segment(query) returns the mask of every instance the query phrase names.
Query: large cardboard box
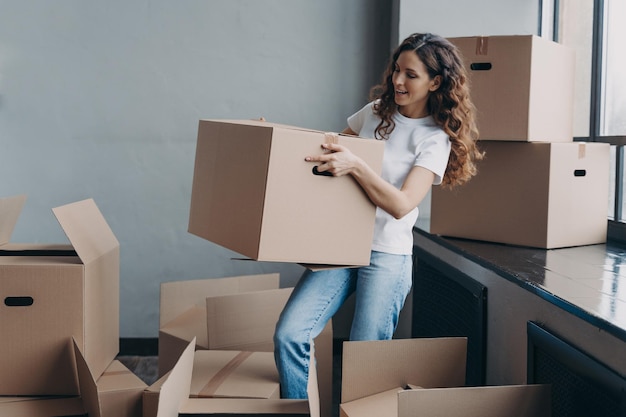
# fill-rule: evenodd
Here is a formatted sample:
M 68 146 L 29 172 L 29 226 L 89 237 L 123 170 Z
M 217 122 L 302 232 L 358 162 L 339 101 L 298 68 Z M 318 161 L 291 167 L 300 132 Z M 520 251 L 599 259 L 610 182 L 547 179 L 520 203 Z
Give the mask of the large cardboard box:
M 574 92 L 575 54 L 572 49 L 547 39 L 533 35 L 519 35 L 517 36 L 481 36 L 449 38 L 460 50 L 470 78 L 471 97 L 477 109 L 478 117 L 478 125 L 481 140 L 533 141 L 565 142 L 573 141 L 573 114 Z
M 344 342 L 340 417 L 486 417 L 506 416 L 523 417 L 550 417 L 550 387 L 545 385 L 519 385 L 488 387 L 464 387 L 467 339 L 458 337 L 446 338 L 427 338 L 399 339 L 384 341 Z
M 159 335 L 159 375 L 163 376 L 170 371 L 192 339 L 196 340 L 196 349 L 237 350 L 264 352 L 274 352 L 273 336 L 277 320 L 293 288 L 279 288 L 279 274 L 260 274 L 256 275 L 210 279 L 166 282 L 161 284 L 161 315 Z M 316 379 L 319 383 L 318 393 L 322 417 L 332 417 L 333 353 L 333 339 L 332 324 L 330 321 L 320 335 L 315 339 Z
M 362 158 L 377 172 L 381 172 L 384 142 L 343 135 L 330 135 L 317 131 L 259 121 L 238 121 L 200 120 L 199 126 L 190 211 L 189 232 L 254 260 L 339 265 L 368 265 L 374 226 L 375 208 L 362 189 L 351 176 L 334 177 L 314 174 L 314 165 L 304 160 L 305 156 L 323 153 L 321 145 L 330 140 L 349 147 L 351 151 Z M 332 240 L 328 238 L 329 231 L 334 231 Z
M 452 190 L 435 187 L 432 192 L 430 230 L 432 234 L 549 249 L 563 247 L 602 243 L 606 241 L 609 192 L 610 145 L 602 143 L 524 143 L 490 141 L 481 143 L 481 147 L 486 151 L 486 158 L 478 164 L 478 175 L 465 185 Z
M 0 306 L 0 352 L 0 395 L 78 395 L 78 384 L 70 340 L 74 337 L 84 354 L 91 371 L 99 376 L 117 355 L 119 344 L 119 244 L 93 200 L 89 199 L 52 209 L 72 245 L 20 244 L 9 244 L 8 240 L 25 200 L 24 195 L 0 200 L 0 294 L 3 302 Z
M 194 352 L 195 339 L 189 343 L 172 369 L 166 374 L 145 390 L 143 397 L 143 417 L 175 417 L 182 415 L 189 417 L 196 416 L 200 417 L 229 415 L 238 416 L 276 416 L 281 415 L 288 416 L 319 417 L 320 415 L 315 367 L 313 363 L 315 359 L 311 359 L 308 389 L 309 398 L 305 400 L 245 398 L 190 398 L 190 389 L 192 377 L 194 371 L 194 356 L 198 351 Z

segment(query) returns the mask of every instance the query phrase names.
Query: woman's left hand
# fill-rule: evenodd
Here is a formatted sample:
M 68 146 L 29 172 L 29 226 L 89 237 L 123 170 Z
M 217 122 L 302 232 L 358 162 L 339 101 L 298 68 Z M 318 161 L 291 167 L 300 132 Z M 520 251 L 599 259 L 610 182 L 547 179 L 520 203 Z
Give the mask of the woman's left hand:
M 317 169 L 320 172 L 330 172 L 332 175 L 337 177 L 349 174 L 357 167 L 361 160 L 346 147 L 338 144 L 329 143 L 325 143 L 321 145 L 326 153 L 315 156 L 309 156 L 305 157 L 305 161 L 310 162 L 319 162 L 320 164 Z

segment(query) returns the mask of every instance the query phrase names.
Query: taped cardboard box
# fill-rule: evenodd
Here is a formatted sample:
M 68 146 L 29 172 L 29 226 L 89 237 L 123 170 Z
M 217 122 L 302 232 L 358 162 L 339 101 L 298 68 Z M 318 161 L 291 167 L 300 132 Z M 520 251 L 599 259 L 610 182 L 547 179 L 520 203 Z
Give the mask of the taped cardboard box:
M 232 415 L 243 416 L 283 416 L 320 417 L 315 368 L 311 362 L 308 388 L 309 400 L 268 399 L 212 398 L 190 398 L 190 390 L 192 375 L 194 370 L 195 340 L 192 340 L 182 353 L 178 361 L 170 371 L 145 390 L 143 398 L 143 417 L 210 416 Z
M 330 135 L 318 131 L 260 121 L 232 120 L 200 120 L 199 126 L 190 211 L 189 232 L 254 260 L 337 265 L 369 265 L 370 254 L 376 208 L 353 178 L 349 176 L 335 177 L 315 174 L 313 164 L 304 160 L 305 156 L 323 153 L 321 145 L 331 140 L 350 148 L 352 152 L 365 160 L 375 172 L 381 172 L 384 147 L 383 141 L 340 135 Z M 340 234 L 328 240 L 327 230 L 342 230 Z M 320 208 L 319 201 L 324 201 L 325 210 Z
M 610 176 L 610 145 L 603 143 L 540 143 L 502 142 L 493 141 L 480 143 L 487 157 L 478 164 L 478 175 L 465 185 L 452 190 L 434 187 L 432 191 L 430 233 L 446 236 L 549 249 L 606 242 Z
M 550 413 L 550 387 L 546 385 L 518 385 L 491 387 L 464 387 L 467 338 L 419 338 L 366 342 L 345 342 L 342 369 L 342 386 L 340 410 L 340 417 L 410 417 L 414 416 L 435 417 L 490 417 L 503 416 L 526 417 L 548 417 Z
M 478 126 L 481 140 L 568 142 L 573 141 L 573 116 L 574 94 L 575 54 L 573 49 L 539 36 L 531 35 L 515 35 L 511 36 L 479 36 L 448 38 L 460 49 L 469 76 L 471 88 L 471 97 L 477 109 Z
M 55 208 L 53 212 L 71 244 L 9 244 L 8 242 L 26 197 L 18 196 L 0 200 L 0 293 L 4 302 L 0 306 L 0 332 L 3 336 L 0 340 L 0 395 L 78 395 L 78 385 L 70 341 L 73 336 L 81 348 L 92 372 L 99 376 L 117 355 L 119 344 L 119 244 L 93 200 L 89 199 Z
M 186 281 L 178 281 L 161 284 L 161 327 L 159 333 L 159 376 L 169 371 L 192 339 L 199 341 L 196 345 L 196 349 L 239 350 L 273 352 L 273 336 L 276 322 L 293 288 L 279 288 L 279 274 L 274 274 L 233 277 Z M 330 417 L 332 413 L 333 359 L 333 343 L 332 322 L 329 322 L 321 333 L 315 340 L 315 349 L 321 413 L 323 417 Z

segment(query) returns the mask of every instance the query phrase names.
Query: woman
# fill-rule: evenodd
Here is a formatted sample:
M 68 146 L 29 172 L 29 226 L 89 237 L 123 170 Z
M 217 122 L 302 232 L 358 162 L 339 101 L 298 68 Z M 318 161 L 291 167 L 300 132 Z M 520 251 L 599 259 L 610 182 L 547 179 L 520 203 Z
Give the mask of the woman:
M 483 157 L 474 144 L 478 134 L 474 118 L 474 108 L 470 100 L 466 70 L 455 46 L 442 37 L 428 33 L 412 35 L 405 39 L 393 54 L 381 84 L 372 89 L 371 102 L 349 118 L 344 133 L 385 140 L 382 174 L 378 175 L 362 160 L 345 147 L 337 144 L 321 145 L 327 152 L 318 156 L 309 156 L 304 159 L 317 164 L 319 172 L 329 171 L 333 176 L 352 175 L 377 207 L 370 265 L 362 267 L 316 271 L 307 270 L 296 286 L 278 321 L 274 338 L 276 362 L 280 377 L 282 398 L 306 398 L 311 343 L 350 295 L 355 292 L 355 310 L 349 340 L 386 340 L 392 338 L 401 310 L 412 285 L 412 230 L 418 216 L 418 205 L 427 194 L 432 185 L 455 186 L 466 182 L 476 173 L 475 162 Z

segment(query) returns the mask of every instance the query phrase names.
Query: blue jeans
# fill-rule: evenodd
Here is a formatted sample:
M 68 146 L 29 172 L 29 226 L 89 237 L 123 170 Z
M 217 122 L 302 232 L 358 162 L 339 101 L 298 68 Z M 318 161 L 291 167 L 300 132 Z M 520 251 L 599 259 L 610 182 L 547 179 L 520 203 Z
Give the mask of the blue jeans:
M 278 320 L 274 337 L 276 363 L 280 378 L 282 398 L 299 399 L 307 398 L 307 384 L 312 340 L 319 335 L 327 323 L 351 294 L 355 293 L 355 310 L 349 340 L 384 340 L 391 339 L 396 328 L 399 315 L 412 285 L 412 261 L 410 255 L 396 255 L 372 251 L 369 267 L 315 271 L 307 270 L 297 284 Z

